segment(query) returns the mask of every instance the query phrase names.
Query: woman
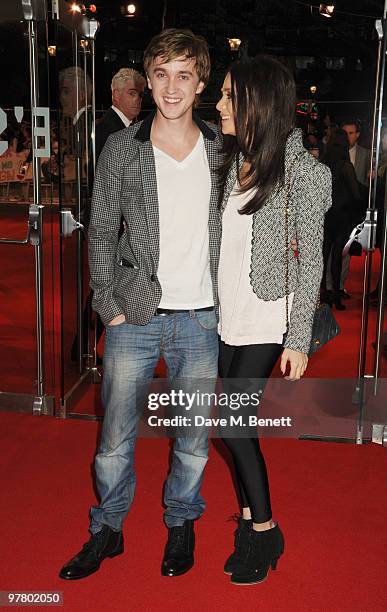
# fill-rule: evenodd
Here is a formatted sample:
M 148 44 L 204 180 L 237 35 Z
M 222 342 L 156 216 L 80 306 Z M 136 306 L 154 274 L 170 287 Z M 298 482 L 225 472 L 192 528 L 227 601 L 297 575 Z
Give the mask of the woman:
M 346 310 L 341 301 L 340 283 L 342 267 L 342 251 L 354 226 L 358 221 L 357 212 L 361 210 L 362 200 L 360 186 L 357 180 L 354 168 L 350 160 L 348 136 L 344 130 L 336 130 L 331 139 L 321 160 L 329 167 L 332 173 L 332 206 L 326 217 L 323 253 L 324 259 L 324 271 L 322 285 L 322 301 L 332 304 L 339 310 Z M 326 291 L 326 281 L 327 267 L 330 253 L 331 255 L 331 270 L 333 293 Z
M 222 240 L 219 269 L 220 333 L 220 376 L 225 379 L 268 379 L 281 353 L 280 370 L 287 380 L 298 380 L 306 371 L 313 319 L 323 268 L 322 248 L 324 216 L 330 205 L 331 182 L 329 169 L 317 161 L 303 148 L 301 131 L 294 129 L 296 97 L 294 80 L 286 68 L 274 58 L 259 56 L 252 61 L 233 63 L 224 81 L 221 100 L 217 104 L 225 141 L 224 145 L 225 161 L 220 173 L 223 192 L 221 200 L 222 222 Z M 235 550 L 225 564 L 225 572 L 232 574 L 231 581 L 236 584 L 254 584 L 265 579 L 270 565 L 274 569 L 283 549 L 283 536 L 278 525 L 272 521 L 269 487 L 264 458 L 255 432 L 251 438 L 223 438 L 233 456 L 243 509 L 236 533 Z M 297 238 L 299 253 L 297 259 L 290 247 L 291 238 Z M 288 364 L 291 372 L 285 376 Z

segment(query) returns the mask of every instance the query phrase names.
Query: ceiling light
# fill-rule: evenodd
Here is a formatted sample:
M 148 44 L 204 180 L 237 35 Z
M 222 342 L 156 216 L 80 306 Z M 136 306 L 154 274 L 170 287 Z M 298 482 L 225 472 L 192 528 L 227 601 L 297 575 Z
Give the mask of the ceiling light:
M 332 4 L 320 4 L 319 7 L 319 11 L 320 15 L 325 16 L 323 17 L 331 18 L 334 12 L 335 8 L 336 7 Z

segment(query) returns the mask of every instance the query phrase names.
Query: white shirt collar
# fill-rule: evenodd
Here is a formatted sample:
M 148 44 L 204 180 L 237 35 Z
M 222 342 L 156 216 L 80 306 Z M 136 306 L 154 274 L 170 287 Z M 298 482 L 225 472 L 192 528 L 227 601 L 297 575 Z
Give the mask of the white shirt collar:
M 357 143 L 355 143 L 355 145 L 351 148 L 349 150 L 349 154 L 351 163 L 354 165 L 355 165 L 357 149 Z
M 127 118 L 126 115 L 116 107 L 113 104 L 111 107 L 117 114 L 123 122 L 125 126 L 125 127 L 129 127 L 129 125 L 133 122 Z

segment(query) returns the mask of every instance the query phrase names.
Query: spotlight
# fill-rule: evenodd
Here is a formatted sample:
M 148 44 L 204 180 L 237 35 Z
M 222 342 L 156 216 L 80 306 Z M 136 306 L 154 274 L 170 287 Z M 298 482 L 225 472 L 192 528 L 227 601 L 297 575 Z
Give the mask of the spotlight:
M 49 45 L 48 47 L 48 51 L 49 55 L 53 57 L 54 56 L 56 56 L 56 46 L 54 45 Z
M 127 12 L 129 16 L 134 16 L 134 15 L 136 11 L 136 6 L 133 4 L 128 4 L 127 7 Z
M 241 39 L 237 38 L 228 38 L 228 41 L 230 48 L 231 51 L 238 51 L 241 43 Z
M 95 4 L 90 4 L 88 8 L 91 13 L 95 13 L 97 12 L 97 8 Z
M 335 8 L 334 4 L 320 4 L 319 7 L 319 14 L 327 18 L 331 18 L 334 12 Z
M 76 13 L 81 13 L 82 11 L 80 5 L 79 6 L 76 2 L 72 3 L 70 7 L 70 11 L 75 14 Z

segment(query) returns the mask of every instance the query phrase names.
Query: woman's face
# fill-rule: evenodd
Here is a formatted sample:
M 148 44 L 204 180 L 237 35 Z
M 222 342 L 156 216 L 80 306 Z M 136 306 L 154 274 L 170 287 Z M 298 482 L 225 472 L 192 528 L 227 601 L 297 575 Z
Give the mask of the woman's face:
M 222 89 L 222 96 L 218 103 L 217 102 L 216 109 L 219 111 L 221 119 L 221 125 L 222 133 L 225 134 L 235 136 L 235 127 L 233 106 L 231 96 L 231 78 L 229 72 L 225 77 Z

